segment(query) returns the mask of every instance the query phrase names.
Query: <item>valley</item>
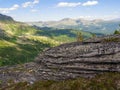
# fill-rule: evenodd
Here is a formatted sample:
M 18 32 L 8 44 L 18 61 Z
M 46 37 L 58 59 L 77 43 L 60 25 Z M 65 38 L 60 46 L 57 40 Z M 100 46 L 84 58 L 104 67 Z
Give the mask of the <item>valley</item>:
M 29 26 L 28 24 L 20 22 L 14 21 L 15 20 L 11 17 L 4 15 L 1 14 L 0 17 L 1 17 L 0 22 L 0 66 L 9 65 L 21 64 L 24 63 L 33 61 L 37 55 L 41 52 L 46 48 L 54 47 L 55 46 L 65 43 L 74 42 L 76 41 L 77 33 L 80 32 L 81 32 L 84 38 L 86 39 L 90 37 L 92 37 L 92 33 L 70 29 L 57 29 L 53 28 L 45 27 Z
M 88 90 L 88 88 L 94 88 L 92 90 L 97 90 L 99 85 L 100 90 L 104 87 L 107 90 L 113 88 L 113 90 L 119 90 L 119 82 L 120 74 L 119 76 L 120 68 L 120 62 L 119 58 L 120 54 L 120 34 L 113 34 L 116 29 L 119 30 L 119 21 L 110 22 L 102 21 L 97 21 L 93 22 L 82 21 L 82 25 L 80 20 L 75 21 L 70 19 L 64 19 L 59 22 L 53 22 L 47 23 L 49 22 L 30 23 L 16 22 L 12 17 L 0 14 L 0 90 L 16 90 L 16 88 L 19 90 L 35 90 L 42 88 L 42 90 L 49 90 L 47 89 L 53 90 L 53 86 L 57 90 L 62 90 L 59 88 L 65 88 L 61 85 L 67 83 L 68 87 L 68 90 Z M 101 78 L 104 78 L 108 83 L 104 85 L 113 85 L 109 88 L 102 84 L 106 82 Z M 106 28 L 105 33 L 102 32 L 102 28 Z M 80 40 L 82 37 L 82 41 L 77 41 L 78 37 Z M 101 84 L 97 84 L 99 78 Z M 100 25 L 99 29 L 97 24 Z M 114 83 L 118 83 L 115 86 Z M 79 84 L 82 85 L 80 88 Z M 107 79 L 113 77 L 109 80 Z M 85 86 L 85 81 L 87 86 Z M 58 88 L 54 86 L 60 87 Z
M 0 90 L 120 90 L 120 0 L 0 0 Z

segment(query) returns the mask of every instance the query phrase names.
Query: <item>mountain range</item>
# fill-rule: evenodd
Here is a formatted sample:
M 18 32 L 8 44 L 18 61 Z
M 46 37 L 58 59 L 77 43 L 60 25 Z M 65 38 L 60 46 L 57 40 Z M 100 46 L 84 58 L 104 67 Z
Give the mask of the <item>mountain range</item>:
M 112 34 L 115 30 L 119 28 L 120 20 L 119 18 L 111 20 L 105 20 L 99 19 L 91 20 L 87 20 L 79 18 L 77 19 L 66 18 L 64 19 L 63 19 L 59 21 L 51 21 L 41 22 L 43 21 L 35 22 L 28 22 L 29 25 L 34 25 L 40 27 L 50 27 L 60 29 L 72 29 L 85 31 L 93 33 L 109 34 Z

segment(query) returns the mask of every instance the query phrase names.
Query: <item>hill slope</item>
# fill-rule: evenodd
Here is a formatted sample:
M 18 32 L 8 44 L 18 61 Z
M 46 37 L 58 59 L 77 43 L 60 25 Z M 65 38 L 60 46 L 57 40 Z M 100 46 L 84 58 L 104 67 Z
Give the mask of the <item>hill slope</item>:
M 13 18 L 12 17 L 1 14 L 0 15 L 0 21 L 7 22 L 5 21 L 9 22 L 7 21 L 14 22 Z
M 28 62 L 33 60 L 35 56 L 37 56 L 38 53 L 42 51 L 46 48 L 58 45 L 63 43 L 72 42 L 76 41 L 76 36 L 78 32 L 81 32 L 84 38 L 87 38 L 92 37 L 92 33 L 81 31 L 79 31 L 71 29 L 61 29 L 49 28 L 45 27 L 41 28 L 36 26 L 30 26 L 24 23 L 14 21 L 12 17 L 0 14 L 0 66 L 3 65 L 10 65 L 22 63 Z
M 37 31 L 34 27 L 29 26 L 26 24 L 14 21 L 11 17 L 3 15 L 0 14 L 0 66 L 7 65 L 19 64 L 27 62 L 33 61 L 34 59 L 37 55 L 39 53 L 45 49 L 46 48 L 48 48 L 54 46 L 59 45 L 59 42 L 56 41 L 44 36 L 38 36 L 36 35 Z
M 74 42 L 76 41 L 77 34 L 80 33 L 81 33 L 84 39 L 84 40 L 92 37 L 93 35 L 93 33 L 87 32 L 81 30 L 69 29 L 61 29 L 46 27 L 42 27 L 34 26 L 38 31 L 37 30 L 37 34 L 41 36 L 45 36 L 57 41 L 65 43 Z M 103 34 L 95 34 L 100 36 L 101 35 L 102 37 Z

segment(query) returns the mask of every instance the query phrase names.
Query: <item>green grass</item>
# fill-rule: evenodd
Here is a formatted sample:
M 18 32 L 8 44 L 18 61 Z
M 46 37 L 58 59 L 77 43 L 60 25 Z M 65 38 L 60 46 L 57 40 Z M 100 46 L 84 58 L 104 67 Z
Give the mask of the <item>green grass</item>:
M 5 40 L 0 40 L 0 47 L 6 47 L 11 46 L 15 46 L 15 44 L 7 41 Z
M 28 62 L 33 61 L 36 56 L 42 51 L 44 50 L 42 49 L 44 49 L 51 46 L 50 44 L 45 44 L 38 42 L 32 42 L 35 44 L 16 44 L 16 46 L 8 46 L 10 45 L 6 46 L 4 44 L 4 47 L 0 47 L 0 66 L 9 65 L 19 64 Z
M 102 42 L 120 42 L 120 38 L 117 38 L 112 37 L 104 39 L 103 38 Z
M 83 31 L 81 30 L 67 29 L 60 29 L 52 28 L 45 27 L 41 28 L 36 28 L 38 29 L 37 34 L 41 36 L 46 36 L 57 41 L 64 42 L 62 43 L 75 42 L 76 41 L 77 33 L 80 32 L 82 33 L 82 35 L 84 38 L 85 39 L 92 37 L 92 33 Z
M 54 38 L 54 36 L 51 38 L 57 41 L 66 43 L 71 42 L 77 41 L 76 40 L 74 37 L 70 37 L 66 35 L 61 35 L 59 36 L 55 36 Z
M 3 89 L 0 89 L 2 90 L 6 89 L 4 90 L 120 90 L 120 73 L 108 73 L 101 75 L 97 75 L 96 77 L 91 79 L 79 78 L 72 80 L 56 81 L 41 81 L 35 82 L 35 83 L 31 85 L 26 82 L 22 82 L 15 84 L 13 84 Z
M 59 42 L 44 36 L 36 36 L 36 31 L 38 31 L 34 28 L 25 24 L 14 22 L 12 23 L 0 23 L 1 24 L 0 29 L 2 29 L 3 30 L 5 35 L 7 36 L 3 37 L 3 35 L 0 35 L 1 36 L 0 39 L 0 66 L 11 65 L 20 64 L 33 61 L 38 54 L 40 54 L 40 52 L 42 52 L 45 48 L 49 48 L 60 44 Z

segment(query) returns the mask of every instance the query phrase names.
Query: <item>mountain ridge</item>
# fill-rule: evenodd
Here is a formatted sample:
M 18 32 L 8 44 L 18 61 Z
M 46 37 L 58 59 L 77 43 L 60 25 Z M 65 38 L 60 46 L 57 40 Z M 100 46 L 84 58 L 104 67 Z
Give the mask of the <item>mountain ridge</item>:
M 118 30 L 119 23 L 120 25 L 120 20 L 108 20 L 110 21 L 100 19 L 88 20 L 82 19 L 78 19 L 67 18 L 57 21 L 50 21 L 46 22 L 48 21 L 44 22 L 40 21 L 41 22 L 28 22 L 28 24 L 33 26 L 34 25 L 38 26 L 39 27 L 49 27 L 61 29 L 73 29 L 86 31 L 94 33 L 110 34 L 114 34 L 113 33 L 117 28 Z
M 14 19 L 11 17 L 6 15 L 0 14 L 0 21 L 8 21 L 6 22 L 10 21 L 14 22 Z

